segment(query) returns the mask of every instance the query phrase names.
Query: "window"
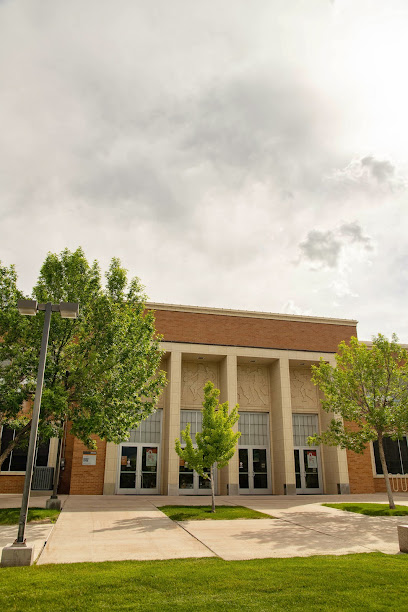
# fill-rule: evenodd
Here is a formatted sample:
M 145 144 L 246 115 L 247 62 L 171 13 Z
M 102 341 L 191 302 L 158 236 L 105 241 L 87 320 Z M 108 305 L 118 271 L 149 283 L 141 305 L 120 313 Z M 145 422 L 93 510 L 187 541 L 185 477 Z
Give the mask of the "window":
M 387 467 L 390 474 L 408 474 L 408 448 L 407 437 L 404 436 L 401 440 L 393 440 L 390 438 L 384 438 L 383 443 Z M 379 453 L 378 441 L 374 441 L 373 444 L 376 472 L 379 476 L 383 474 Z
M 134 430 L 130 430 L 129 435 L 128 442 L 137 443 L 147 443 L 151 444 L 155 443 L 159 444 L 161 436 L 161 418 L 162 410 L 157 410 L 157 411 L 141 422 L 138 428 Z
M 318 416 L 311 414 L 292 414 L 293 432 L 293 438 L 294 446 L 299 447 L 308 446 L 307 440 L 309 436 L 313 436 L 314 434 L 318 433 Z
M 202 411 L 192 410 L 180 410 L 180 431 L 185 430 L 187 424 L 190 423 L 190 433 L 193 444 L 195 444 L 195 437 L 196 433 L 201 433 L 202 429 Z M 180 439 L 181 443 L 184 444 L 184 440 Z
M 267 446 L 269 441 L 268 426 L 268 413 L 259 413 L 239 412 L 238 430 L 242 433 L 237 443 L 241 446 L 250 445 L 263 446 Z
M 4 462 L 1 468 L 1 472 L 8 471 L 25 471 L 27 458 L 27 447 L 21 448 L 15 447 L 11 452 Z M 37 445 L 35 466 L 48 466 L 49 442 Z M 1 455 L 15 437 L 15 430 L 5 426 L 2 429 L 0 451 Z

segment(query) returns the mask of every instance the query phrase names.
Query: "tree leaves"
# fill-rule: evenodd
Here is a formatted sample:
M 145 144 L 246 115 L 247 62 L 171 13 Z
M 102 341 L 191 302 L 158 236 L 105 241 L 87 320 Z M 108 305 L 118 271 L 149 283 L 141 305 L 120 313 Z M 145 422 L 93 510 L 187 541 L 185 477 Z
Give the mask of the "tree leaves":
M 129 429 L 133 429 L 157 407 L 157 402 L 166 382 L 165 373 L 159 370 L 162 353 L 154 324 L 154 313 L 145 310 L 145 294 L 138 278 L 128 281 L 127 274 L 117 258 L 112 259 L 106 278 L 107 282 L 104 288 L 98 263 L 89 264 L 82 249 L 72 252 L 66 249 L 59 254 L 48 253 L 31 296 L 40 303 L 79 302 L 80 314 L 77 320 L 62 319 L 58 313 L 52 314 L 41 410 L 40 431 L 45 438 L 58 433 L 66 420 L 71 422 L 72 432 L 88 446 L 94 446 L 91 436 L 96 435 L 108 441 L 120 442 L 126 439 Z M 17 286 L 17 277 L 13 266 L 5 267 L 0 265 L 0 369 L 0 424 L 17 418 L 22 408 L 33 400 L 43 324 L 43 312 L 33 317 L 20 316 L 16 307 L 17 299 L 23 297 Z

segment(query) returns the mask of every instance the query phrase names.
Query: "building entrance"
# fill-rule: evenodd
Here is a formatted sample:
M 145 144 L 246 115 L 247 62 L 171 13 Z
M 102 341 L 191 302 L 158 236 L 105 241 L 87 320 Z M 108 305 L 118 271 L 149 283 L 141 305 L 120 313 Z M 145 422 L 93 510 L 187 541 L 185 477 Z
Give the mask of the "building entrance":
M 304 447 L 294 448 L 296 484 L 296 494 L 318 494 L 324 492 L 321 483 L 320 454 L 318 448 Z
M 179 474 L 179 491 L 180 495 L 207 495 L 211 494 L 211 485 L 210 480 L 201 476 L 190 468 L 187 463 L 180 459 Z M 205 469 L 204 472 L 209 474 L 209 469 Z M 215 481 L 215 491 L 216 487 L 216 478 Z
M 322 471 L 321 468 L 320 449 L 316 447 L 312 447 L 308 446 L 308 438 L 319 432 L 318 414 L 294 414 L 292 415 L 293 429 L 294 452 L 296 483 L 296 494 L 316 494 L 323 493 L 323 488 L 321 475 Z
M 271 476 L 270 469 L 271 465 L 269 453 L 269 417 L 268 413 L 259 413 L 240 411 L 239 416 L 238 427 L 241 432 L 241 436 L 238 441 L 239 477 L 239 494 L 270 494 L 272 490 Z
M 138 428 L 130 431 L 128 440 L 119 445 L 119 464 L 116 490 L 118 494 L 159 494 L 159 475 L 161 430 L 162 410 L 159 409 L 145 420 L 141 422 Z
M 270 479 L 268 471 L 268 457 L 267 448 L 260 448 L 250 446 L 239 448 L 239 486 L 241 494 L 266 494 L 271 493 Z
M 159 446 L 155 445 L 126 443 L 120 445 L 119 479 L 118 494 L 159 494 L 158 481 Z

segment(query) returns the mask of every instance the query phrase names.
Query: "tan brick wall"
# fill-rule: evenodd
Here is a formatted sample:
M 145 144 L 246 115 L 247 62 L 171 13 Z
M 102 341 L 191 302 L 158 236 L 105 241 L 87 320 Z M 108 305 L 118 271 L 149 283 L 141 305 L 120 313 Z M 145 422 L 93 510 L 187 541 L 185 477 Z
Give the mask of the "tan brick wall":
M 335 352 L 340 342 L 358 334 L 354 325 L 346 325 L 310 322 L 304 322 L 210 314 L 183 312 L 178 311 L 156 310 L 155 314 L 156 320 L 156 328 L 164 337 L 164 341 L 249 347 Z
M 25 476 L 23 475 L 5 475 L 7 476 L 0 475 L 0 494 L 9 494 L 22 493 L 23 489 Z
M 72 459 L 70 495 L 103 495 L 106 448 L 106 442 L 101 440 L 95 436 L 91 436 L 97 443 L 96 466 L 82 466 L 83 451 L 89 450 L 83 443 L 76 439 L 74 441 Z

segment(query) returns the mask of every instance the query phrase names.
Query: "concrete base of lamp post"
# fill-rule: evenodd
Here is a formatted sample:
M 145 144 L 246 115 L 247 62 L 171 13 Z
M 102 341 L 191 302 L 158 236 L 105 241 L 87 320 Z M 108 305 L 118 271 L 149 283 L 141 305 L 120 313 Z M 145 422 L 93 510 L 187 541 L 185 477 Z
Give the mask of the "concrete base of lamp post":
M 57 498 L 52 498 L 52 497 L 46 500 L 46 509 L 50 509 L 61 510 L 61 500 Z
M 12 544 L 12 545 L 4 547 L 2 551 L 0 566 L 7 567 L 25 566 L 29 566 L 33 564 L 34 558 L 34 547 L 23 544 Z
M 400 551 L 404 553 L 408 553 L 408 525 L 398 525 L 397 527 Z

